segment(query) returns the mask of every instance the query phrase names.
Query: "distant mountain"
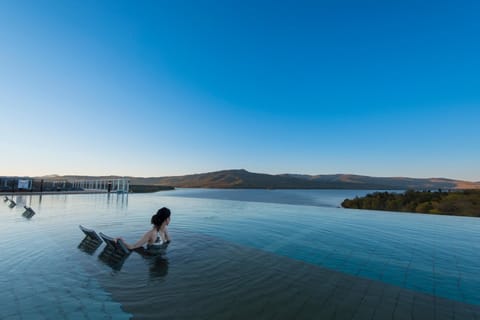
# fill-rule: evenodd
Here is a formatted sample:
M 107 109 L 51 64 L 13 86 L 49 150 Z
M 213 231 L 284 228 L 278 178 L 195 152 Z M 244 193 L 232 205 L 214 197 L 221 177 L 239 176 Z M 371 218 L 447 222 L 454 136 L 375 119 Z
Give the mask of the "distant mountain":
M 429 189 L 480 189 L 480 183 L 440 178 L 433 178 L 423 179 L 400 177 L 375 177 L 346 174 L 316 175 L 286 174 L 274 175 L 249 172 L 243 169 L 229 170 L 179 176 L 155 177 L 128 177 L 131 185 L 157 185 L 190 188 L 249 188 L 272 189 L 366 189 L 399 190 L 414 189 L 418 190 Z M 110 179 L 123 178 L 118 176 L 58 176 L 45 176 L 40 178 L 49 180 L 100 179 Z
M 293 176 L 311 181 L 326 182 L 339 185 L 340 186 L 348 186 L 348 188 L 359 186 L 358 189 L 476 189 L 480 188 L 480 183 L 442 178 L 418 178 L 396 177 L 375 177 L 347 174 L 336 174 L 332 175 L 316 175 L 312 176 L 306 175 L 293 175 Z M 287 174 L 286 176 L 292 176 Z

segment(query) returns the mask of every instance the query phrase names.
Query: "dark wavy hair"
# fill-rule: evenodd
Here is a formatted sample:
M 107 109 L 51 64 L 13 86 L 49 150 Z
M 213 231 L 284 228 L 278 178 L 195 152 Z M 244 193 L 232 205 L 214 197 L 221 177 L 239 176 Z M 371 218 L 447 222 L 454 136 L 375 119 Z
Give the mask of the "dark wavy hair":
M 157 211 L 157 213 L 153 215 L 151 219 L 151 223 L 159 230 L 162 224 L 166 219 L 170 217 L 171 213 L 170 209 L 166 208 L 167 207 L 163 207 Z

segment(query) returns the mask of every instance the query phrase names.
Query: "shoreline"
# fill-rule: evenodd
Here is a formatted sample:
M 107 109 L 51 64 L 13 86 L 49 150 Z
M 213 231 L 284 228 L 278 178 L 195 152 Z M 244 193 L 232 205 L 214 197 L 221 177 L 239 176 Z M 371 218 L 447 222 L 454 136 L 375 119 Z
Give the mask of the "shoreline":
M 0 195 L 4 196 L 27 195 L 45 195 L 66 194 L 108 194 L 108 192 L 106 191 L 100 191 L 90 190 L 88 191 L 47 191 L 39 192 L 41 191 L 23 192 L 0 192 Z M 110 192 L 110 194 L 118 194 L 115 192 Z M 121 193 L 119 194 L 123 194 L 125 193 Z

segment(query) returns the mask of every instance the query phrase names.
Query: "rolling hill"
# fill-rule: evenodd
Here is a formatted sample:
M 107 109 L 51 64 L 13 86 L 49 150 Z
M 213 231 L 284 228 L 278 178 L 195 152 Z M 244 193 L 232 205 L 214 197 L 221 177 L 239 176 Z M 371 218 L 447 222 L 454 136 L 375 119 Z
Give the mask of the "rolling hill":
M 347 174 L 313 175 L 286 174 L 274 175 L 250 172 L 243 169 L 237 169 L 179 176 L 155 177 L 129 177 L 131 185 L 158 185 L 189 188 L 249 188 L 272 189 L 370 189 L 399 190 L 414 189 L 418 190 L 429 189 L 480 189 L 480 183 L 442 178 L 421 178 L 393 177 L 375 177 Z M 118 176 L 63 176 L 51 175 L 37 178 L 49 180 L 99 179 L 109 179 L 122 178 Z

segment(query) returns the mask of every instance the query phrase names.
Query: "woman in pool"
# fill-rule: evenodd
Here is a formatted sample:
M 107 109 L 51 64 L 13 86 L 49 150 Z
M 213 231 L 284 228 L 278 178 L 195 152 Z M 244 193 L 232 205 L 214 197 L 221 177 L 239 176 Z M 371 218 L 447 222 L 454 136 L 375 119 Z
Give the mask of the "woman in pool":
M 153 215 L 151 219 L 152 229 L 144 234 L 142 238 L 133 245 L 127 244 L 123 238 L 117 238 L 117 241 L 120 240 L 124 243 L 129 250 L 133 250 L 142 247 L 146 244 L 149 245 L 153 245 L 159 242 L 156 240 L 161 240 L 162 243 L 168 243 L 171 241 L 170 237 L 168 233 L 167 227 L 170 221 L 171 212 L 168 208 L 164 207 L 157 211 L 157 213 Z

